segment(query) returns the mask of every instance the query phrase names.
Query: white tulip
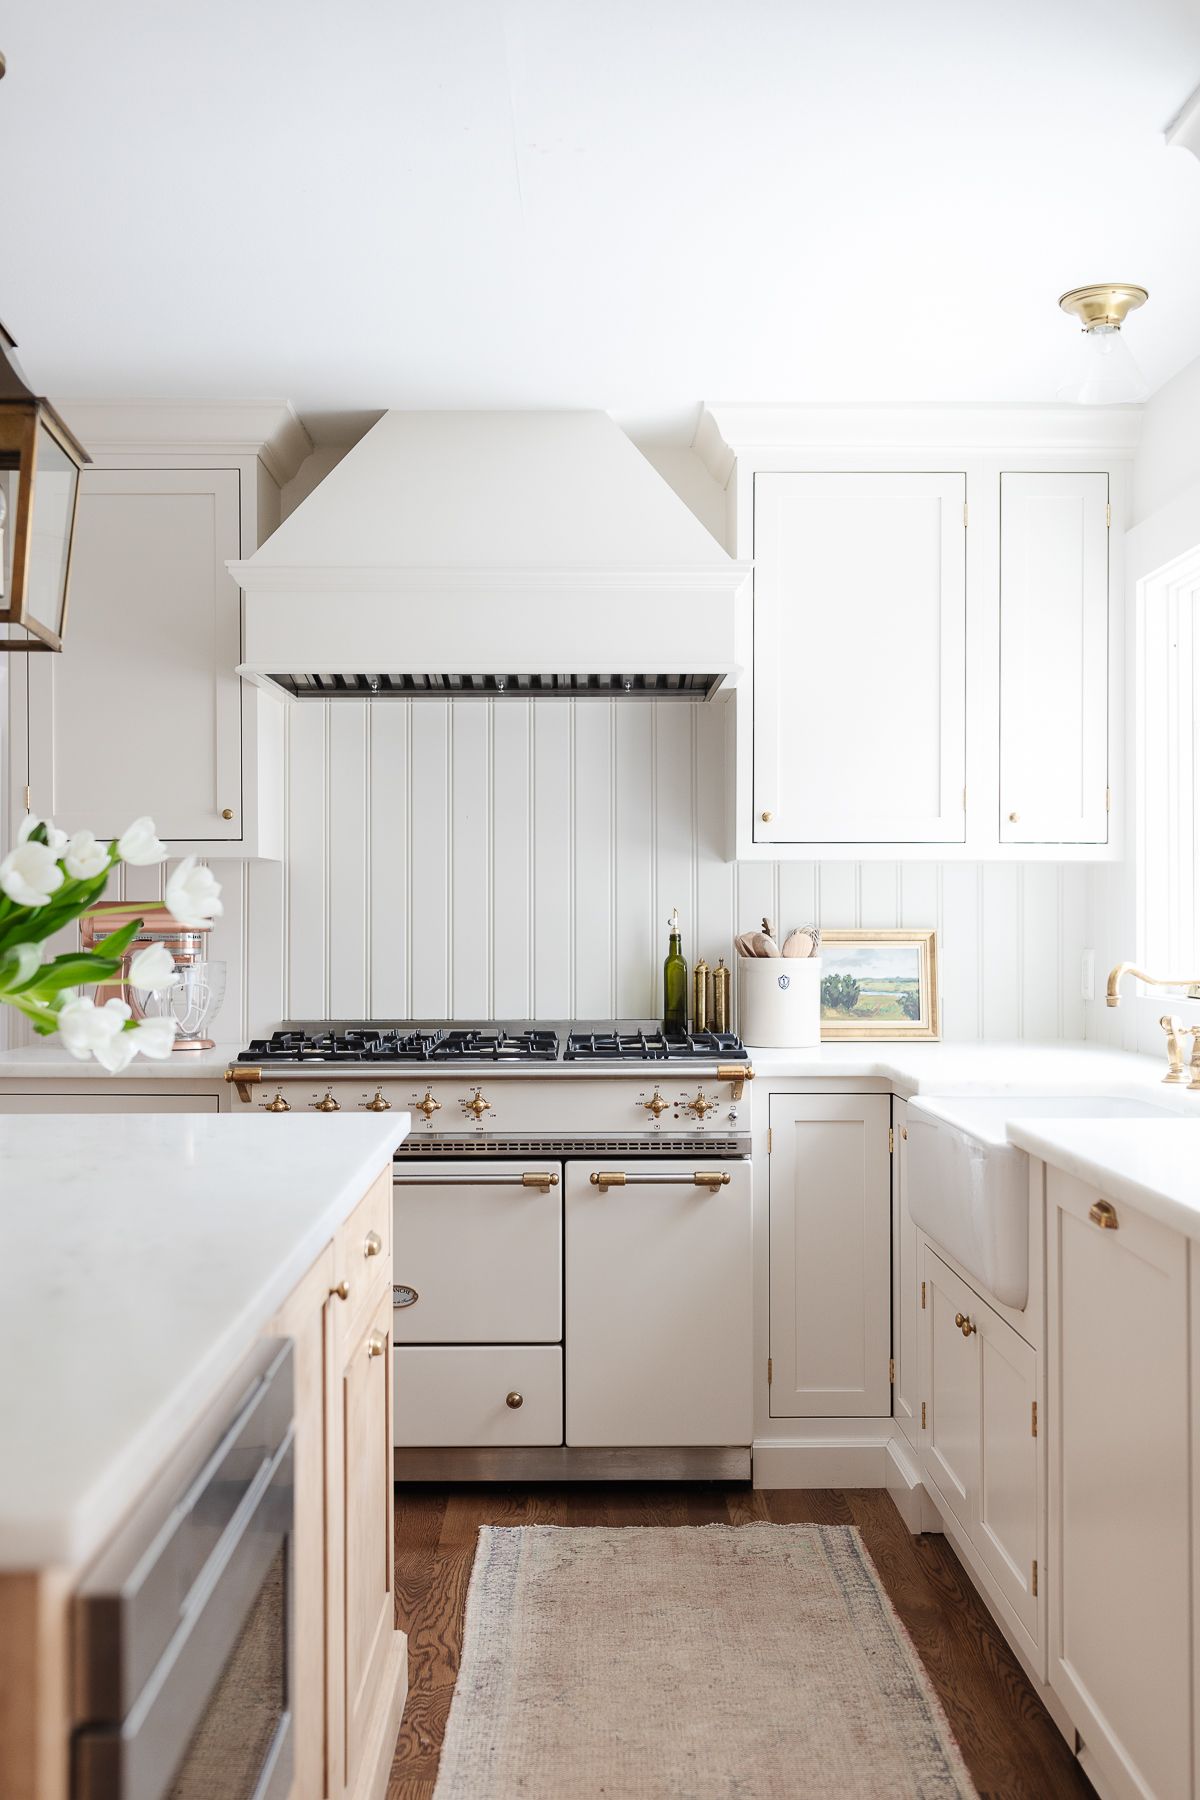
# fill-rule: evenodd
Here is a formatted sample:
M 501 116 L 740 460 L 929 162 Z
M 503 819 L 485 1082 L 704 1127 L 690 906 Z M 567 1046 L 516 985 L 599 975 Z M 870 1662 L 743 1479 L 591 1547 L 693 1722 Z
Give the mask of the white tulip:
M 135 1028 L 131 1031 L 118 1030 L 96 1044 L 93 1052 L 96 1060 L 110 1073 L 119 1074 L 127 1067 L 137 1053 L 136 1039 L 139 1031 Z
M 21 906 L 38 907 L 45 904 L 64 879 L 63 871 L 57 862 L 55 854 L 47 845 L 27 840 L 22 842 L 0 862 L 0 887 L 6 896 Z
M 54 826 L 51 820 L 42 821 L 35 814 L 27 813 L 23 818 L 18 830 L 18 845 L 27 841 L 40 823 L 45 826 L 47 847 L 58 857 L 67 843 L 67 834 Z
M 193 855 L 181 861 L 169 877 L 165 889 L 165 904 L 172 915 L 180 924 L 194 926 L 206 924 L 223 913 L 219 884 L 208 867 L 199 864 Z
M 77 880 L 92 880 L 109 866 L 109 853 L 107 848 L 99 843 L 91 831 L 85 828 L 74 833 L 67 845 L 63 859 L 68 875 Z
M 129 969 L 129 984 L 135 988 L 155 992 L 163 991 L 178 984 L 179 979 L 174 961 L 164 945 L 156 943 L 141 950 L 132 958 Z
M 157 837 L 154 822 L 151 818 L 144 816 L 135 820 L 120 837 L 117 844 L 118 856 L 127 863 L 137 866 L 146 866 L 163 862 L 167 854 L 166 848 Z
M 132 1044 L 135 1052 L 154 1060 L 164 1060 L 171 1055 L 178 1035 L 175 1020 L 168 1016 L 145 1019 L 130 1033 L 125 1034 L 125 1040 Z
M 118 1037 L 135 1035 L 124 1033 L 124 1022 L 132 1016 L 128 1004 L 118 999 L 110 999 L 104 1007 L 97 1008 L 90 996 L 74 995 L 65 1001 L 57 1013 L 57 1028 L 65 1048 L 78 1060 L 86 1060 L 92 1054 L 107 1068 L 125 1067 L 135 1052 L 131 1047 L 127 1055 L 113 1047 Z

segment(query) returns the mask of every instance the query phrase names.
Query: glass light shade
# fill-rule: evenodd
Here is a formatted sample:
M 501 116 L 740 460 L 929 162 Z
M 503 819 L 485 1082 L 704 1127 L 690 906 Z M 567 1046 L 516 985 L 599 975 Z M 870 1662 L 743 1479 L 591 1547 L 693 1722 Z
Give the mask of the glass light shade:
M 1086 405 L 1110 405 L 1137 402 L 1147 398 L 1150 390 L 1118 327 L 1113 325 L 1097 325 L 1080 333 L 1076 353 L 1076 362 L 1070 379 L 1058 389 L 1057 396 L 1060 400 Z
M 62 650 L 80 469 L 90 458 L 51 405 L 29 388 L 15 359 L 13 340 L 0 324 L 0 650 Z

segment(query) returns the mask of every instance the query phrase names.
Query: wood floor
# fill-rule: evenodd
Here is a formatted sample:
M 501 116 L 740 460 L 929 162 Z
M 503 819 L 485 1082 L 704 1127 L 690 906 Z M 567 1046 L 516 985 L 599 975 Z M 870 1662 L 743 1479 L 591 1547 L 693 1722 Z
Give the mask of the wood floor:
M 517 1486 L 398 1487 L 396 1497 L 396 1580 L 398 1625 L 409 1633 L 410 1690 L 387 1800 L 430 1800 L 460 1654 L 463 1610 L 480 1524 L 679 1525 L 750 1522 L 856 1524 L 888 1591 L 926 1666 L 983 1800 L 1064 1800 L 1094 1794 L 943 1536 L 911 1536 L 885 1492 L 874 1490 L 754 1491 L 742 1486 Z

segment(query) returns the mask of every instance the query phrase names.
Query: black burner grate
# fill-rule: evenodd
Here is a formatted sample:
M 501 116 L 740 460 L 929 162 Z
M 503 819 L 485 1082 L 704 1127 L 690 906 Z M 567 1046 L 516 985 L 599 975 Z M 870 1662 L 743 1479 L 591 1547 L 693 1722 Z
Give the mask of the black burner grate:
M 571 1033 L 563 1055 L 565 1061 L 681 1061 L 746 1060 L 747 1052 L 736 1035 L 728 1033 L 669 1033 L 639 1030 L 627 1033 L 615 1032 Z

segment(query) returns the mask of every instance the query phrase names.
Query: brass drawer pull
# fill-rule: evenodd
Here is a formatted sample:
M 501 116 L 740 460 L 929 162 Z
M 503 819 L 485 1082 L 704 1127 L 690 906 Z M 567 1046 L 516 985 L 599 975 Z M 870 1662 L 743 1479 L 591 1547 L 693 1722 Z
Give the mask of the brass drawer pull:
M 383 1247 L 382 1238 L 378 1232 L 371 1230 L 365 1235 L 363 1253 L 365 1258 L 371 1258 L 381 1254 Z
M 1093 1203 L 1089 1210 L 1089 1219 L 1102 1229 L 1115 1230 L 1119 1228 L 1118 1218 L 1115 1207 L 1107 1200 L 1101 1199 Z
M 349 1298 L 350 1290 L 349 1284 L 344 1278 L 329 1289 L 330 1297 L 335 1297 L 344 1301 Z
M 977 1332 L 977 1327 L 968 1316 L 958 1311 L 955 1316 L 955 1323 L 961 1330 L 965 1338 Z
M 368 1337 L 366 1347 L 366 1353 L 369 1359 L 383 1356 L 388 1344 L 388 1337 L 383 1331 L 373 1330 Z
M 516 1391 L 510 1391 L 506 1396 L 506 1406 L 511 1409 L 515 1410 L 520 1408 L 523 1404 L 523 1395 Z

